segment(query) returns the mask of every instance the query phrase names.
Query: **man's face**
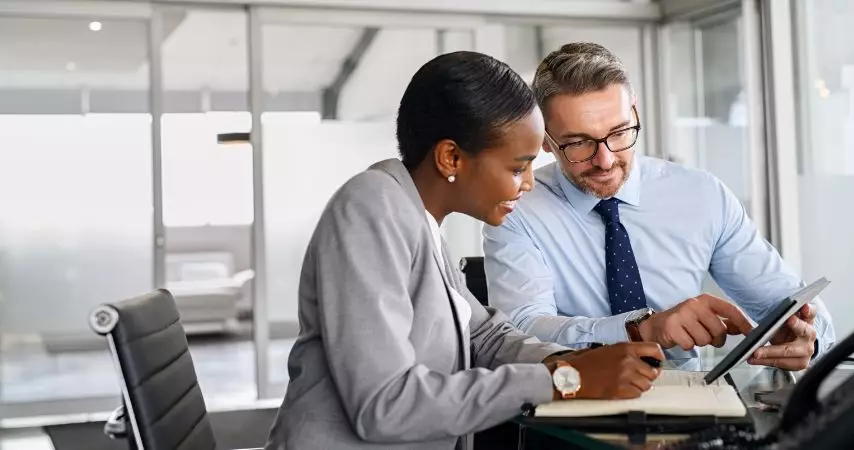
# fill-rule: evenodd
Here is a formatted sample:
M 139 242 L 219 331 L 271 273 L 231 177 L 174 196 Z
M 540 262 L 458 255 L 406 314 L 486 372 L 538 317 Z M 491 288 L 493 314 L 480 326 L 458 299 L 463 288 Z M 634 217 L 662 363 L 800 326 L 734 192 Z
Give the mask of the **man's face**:
M 612 133 L 637 125 L 636 119 L 632 108 L 634 100 L 622 85 L 614 84 L 602 90 L 575 96 L 567 94 L 558 95 L 550 99 L 545 106 L 546 131 L 553 140 L 547 138 L 543 150 L 554 153 L 566 177 L 583 191 L 601 198 L 609 198 L 615 195 L 628 177 L 632 169 L 634 152 L 633 148 L 614 153 L 608 150 L 604 143 L 600 143 L 594 157 L 588 161 L 578 162 L 570 162 L 573 153 L 583 152 L 574 148 L 583 146 L 582 141 L 586 139 L 602 139 Z M 562 146 L 569 144 L 563 152 L 554 145 Z

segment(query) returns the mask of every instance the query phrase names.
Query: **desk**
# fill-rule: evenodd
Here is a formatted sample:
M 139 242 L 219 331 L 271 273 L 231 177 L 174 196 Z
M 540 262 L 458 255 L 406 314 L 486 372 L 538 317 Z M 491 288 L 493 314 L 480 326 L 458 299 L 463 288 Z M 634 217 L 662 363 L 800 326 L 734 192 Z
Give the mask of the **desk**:
M 542 448 L 559 449 L 598 449 L 607 450 L 628 448 L 635 449 L 655 449 L 663 442 L 684 438 L 686 435 L 648 435 L 646 444 L 630 445 L 627 433 L 591 434 L 551 425 L 525 425 L 519 418 L 521 428 L 519 448 L 529 450 Z M 764 410 L 753 400 L 756 392 L 775 390 L 794 384 L 796 378 L 789 372 L 767 367 L 756 367 L 743 364 L 730 371 L 732 379 L 754 422 L 756 433 L 764 434 L 772 430 L 778 419 L 779 412 Z M 709 371 L 720 358 L 697 359 L 668 361 L 663 365 L 664 369 L 703 371 Z

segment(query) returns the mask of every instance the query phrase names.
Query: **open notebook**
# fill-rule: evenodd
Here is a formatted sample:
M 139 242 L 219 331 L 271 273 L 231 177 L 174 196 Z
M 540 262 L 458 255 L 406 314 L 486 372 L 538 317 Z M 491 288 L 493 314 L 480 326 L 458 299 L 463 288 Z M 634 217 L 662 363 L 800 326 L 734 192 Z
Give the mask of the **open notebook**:
M 693 372 L 674 370 L 664 370 L 654 383 L 653 388 L 638 398 L 629 400 L 580 400 L 558 401 L 537 406 L 534 413 L 535 417 L 584 417 L 605 416 L 625 414 L 631 411 L 643 411 L 650 415 L 693 416 L 702 415 L 722 417 L 744 417 L 748 412 L 734 388 L 721 379 L 706 386 L 703 380 L 706 372 Z

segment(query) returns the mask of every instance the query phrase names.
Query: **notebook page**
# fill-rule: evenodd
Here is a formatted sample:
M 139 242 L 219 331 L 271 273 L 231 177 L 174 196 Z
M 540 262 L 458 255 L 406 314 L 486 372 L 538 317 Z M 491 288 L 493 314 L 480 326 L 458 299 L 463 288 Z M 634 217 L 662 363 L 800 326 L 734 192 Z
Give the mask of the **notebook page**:
M 748 412 L 735 390 L 729 385 L 691 386 L 663 385 L 656 386 L 638 398 L 627 400 L 563 400 L 537 406 L 535 412 L 536 417 L 588 417 L 626 414 L 630 411 L 644 411 L 648 414 L 680 416 L 711 415 L 722 417 L 743 417 Z
M 667 386 L 671 385 L 696 386 L 706 386 L 704 379 L 708 372 L 689 371 L 679 370 L 662 370 L 658 378 L 653 382 L 653 386 Z M 724 378 L 719 378 L 711 384 L 719 386 L 728 385 Z

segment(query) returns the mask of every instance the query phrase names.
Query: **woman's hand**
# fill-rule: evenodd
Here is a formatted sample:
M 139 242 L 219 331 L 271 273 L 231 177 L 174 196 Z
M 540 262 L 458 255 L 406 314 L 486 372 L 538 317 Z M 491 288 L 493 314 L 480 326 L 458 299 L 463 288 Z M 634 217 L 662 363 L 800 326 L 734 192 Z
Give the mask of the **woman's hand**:
M 582 399 L 629 399 L 638 397 L 644 392 L 650 389 L 654 380 L 658 377 L 660 371 L 640 359 L 642 357 L 650 357 L 663 362 L 665 358 L 660 346 L 654 343 L 641 342 L 637 343 L 621 343 L 578 352 L 570 352 L 545 361 L 552 373 L 556 365 L 554 359 L 566 361 L 580 373 L 581 387 L 575 398 Z M 557 393 L 555 399 L 561 398 Z

